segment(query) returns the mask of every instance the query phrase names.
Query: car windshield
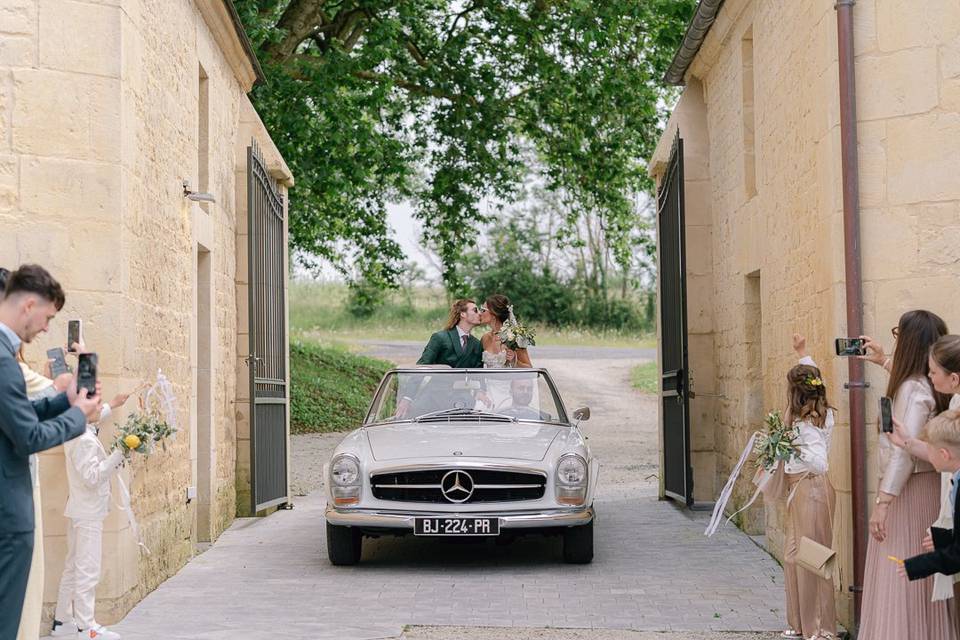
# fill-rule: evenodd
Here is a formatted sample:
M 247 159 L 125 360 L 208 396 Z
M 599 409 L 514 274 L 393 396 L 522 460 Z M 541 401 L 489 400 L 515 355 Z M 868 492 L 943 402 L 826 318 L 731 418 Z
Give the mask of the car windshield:
M 455 419 L 459 416 L 474 415 L 481 418 L 485 415 L 494 420 L 496 416 L 519 421 L 568 422 L 562 406 L 547 377 L 540 371 L 527 369 L 453 370 L 425 369 L 416 371 L 388 372 L 365 423 L 389 422 L 401 420 L 433 421 Z

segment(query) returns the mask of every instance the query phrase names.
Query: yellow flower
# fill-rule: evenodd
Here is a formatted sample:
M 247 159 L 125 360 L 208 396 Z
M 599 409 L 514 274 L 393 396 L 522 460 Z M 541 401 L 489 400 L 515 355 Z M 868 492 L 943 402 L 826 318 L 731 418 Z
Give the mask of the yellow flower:
M 127 448 L 131 450 L 136 450 L 141 444 L 141 440 L 137 435 L 133 434 L 129 434 L 122 439 Z

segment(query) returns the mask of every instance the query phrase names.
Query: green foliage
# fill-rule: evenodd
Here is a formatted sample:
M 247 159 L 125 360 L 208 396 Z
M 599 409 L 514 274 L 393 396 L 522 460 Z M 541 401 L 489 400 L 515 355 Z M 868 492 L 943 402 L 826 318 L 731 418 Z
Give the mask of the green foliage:
M 342 348 L 323 346 L 310 341 L 296 340 L 291 342 L 290 352 L 291 372 L 291 432 L 296 433 L 313 433 L 349 430 L 357 427 L 365 416 L 373 395 L 384 373 L 392 367 L 392 363 L 356 355 Z
M 647 0 L 640 2 L 477 0 L 346 0 L 332 4 L 318 0 L 236 0 L 236 5 L 270 81 L 253 91 L 253 102 L 298 181 L 290 206 L 291 243 L 303 261 L 314 255 L 329 260 L 351 278 L 378 287 L 397 286 L 403 253 L 387 232 L 385 202 L 410 198 L 423 225 L 424 241 L 438 250 L 448 291 L 463 289 L 462 251 L 474 242 L 474 230 L 486 219 L 481 200 L 511 201 L 530 171 L 522 152 L 531 148 L 541 162 L 547 188 L 568 200 L 568 227 L 585 215 L 595 215 L 606 227 L 617 262 L 627 263 L 631 254 L 630 237 L 637 221 L 632 196 L 650 186 L 643 163 L 655 146 L 673 90 L 662 86 L 661 78 L 682 36 L 696 0 Z
M 634 388 L 644 393 L 653 394 L 658 393 L 659 387 L 659 372 L 656 360 L 635 366 L 631 371 L 631 383 Z

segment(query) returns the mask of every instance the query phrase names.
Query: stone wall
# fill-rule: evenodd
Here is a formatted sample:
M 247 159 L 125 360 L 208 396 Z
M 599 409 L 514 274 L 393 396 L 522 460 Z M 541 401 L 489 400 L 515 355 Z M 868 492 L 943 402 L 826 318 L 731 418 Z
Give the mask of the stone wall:
M 99 353 L 105 396 L 130 390 L 162 370 L 173 384 L 178 400 L 179 433 L 176 440 L 147 459 L 138 457 L 123 471 L 149 554 L 139 552 L 124 518 L 114 511 L 105 523 L 103 576 L 98 592 L 98 620 L 110 624 L 193 556 L 196 542 L 214 539 L 231 523 L 236 512 L 236 386 L 238 314 L 247 312 L 245 302 L 237 300 L 238 267 L 247 268 L 237 240 L 238 172 L 240 136 L 255 137 L 275 156 L 274 163 L 286 171 L 259 120 L 241 128 L 241 110 L 252 111 L 236 68 L 250 63 L 221 48 L 224 34 L 211 29 L 205 17 L 223 8 L 216 3 L 188 0 L 118 0 L 111 2 L 60 0 L 8 0 L 0 5 L 0 227 L 0 264 L 10 267 L 35 261 L 48 267 L 67 289 L 68 303 L 47 334 L 28 347 L 27 358 L 39 368 L 45 349 L 64 343 L 67 318 L 83 318 L 87 345 Z M 65 478 L 62 448 L 42 454 L 46 601 L 52 607 L 65 551 Z M 183 197 L 183 181 L 216 197 L 216 203 L 199 205 Z M 125 410 L 101 432 L 108 443 Z M 198 499 L 188 501 L 187 489 L 201 484 Z
M 666 158 L 664 149 L 678 124 L 684 136 L 684 115 L 704 104 L 709 150 L 709 200 L 712 205 L 711 236 L 687 234 L 689 253 L 712 252 L 712 303 L 715 374 L 707 373 L 711 364 L 706 349 L 695 350 L 691 338 L 691 371 L 700 386 L 710 377 L 719 396 L 713 429 L 716 446 L 717 487 L 722 485 L 748 437 L 765 412 L 785 405 L 783 375 L 794 362 L 790 341 L 792 331 L 804 333 L 828 383 L 831 400 L 841 417 L 832 442 L 830 479 L 838 491 L 837 534 L 843 569 L 842 615 L 849 622 L 848 576 L 852 573 L 852 531 L 846 361 L 832 355 L 832 338 L 846 335 L 836 19 L 832 0 L 808 0 L 786 3 L 727 0 L 688 73 L 689 84 L 652 163 L 655 174 Z M 896 0 L 858 0 L 854 8 L 860 156 L 864 329 L 892 348 L 890 329 L 905 310 L 923 307 L 940 313 L 957 332 L 960 259 L 955 239 L 960 231 L 960 190 L 956 178 L 960 151 L 960 4 L 946 0 L 936 0 L 920 9 Z M 877 367 L 868 367 L 867 415 L 869 504 L 877 484 L 875 407 L 887 380 Z M 783 538 L 782 515 L 757 507 L 739 523 L 751 532 L 766 532 L 767 547 L 780 558 Z M 732 505 L 742 504 L 751 487 L 742 479 Z M 701 202 L 702 184 L 687 184 L 694 202 Z M 710 421 L 710 414 L 693 414 L 697 419 Z M 688 278 L 703 279 L 691 267 Z

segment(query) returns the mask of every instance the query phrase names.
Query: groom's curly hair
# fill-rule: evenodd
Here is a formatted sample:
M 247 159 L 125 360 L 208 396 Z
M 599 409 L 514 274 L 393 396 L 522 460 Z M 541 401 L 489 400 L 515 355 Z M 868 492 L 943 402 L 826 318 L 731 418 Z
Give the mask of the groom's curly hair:
M 475 304 L 474 299 L 458 299 L 453 302 L 445 327 L 445 330 L 451 330 L 459 324 L 461 317 L 461 313 L 466 312 L 468 304 Z

